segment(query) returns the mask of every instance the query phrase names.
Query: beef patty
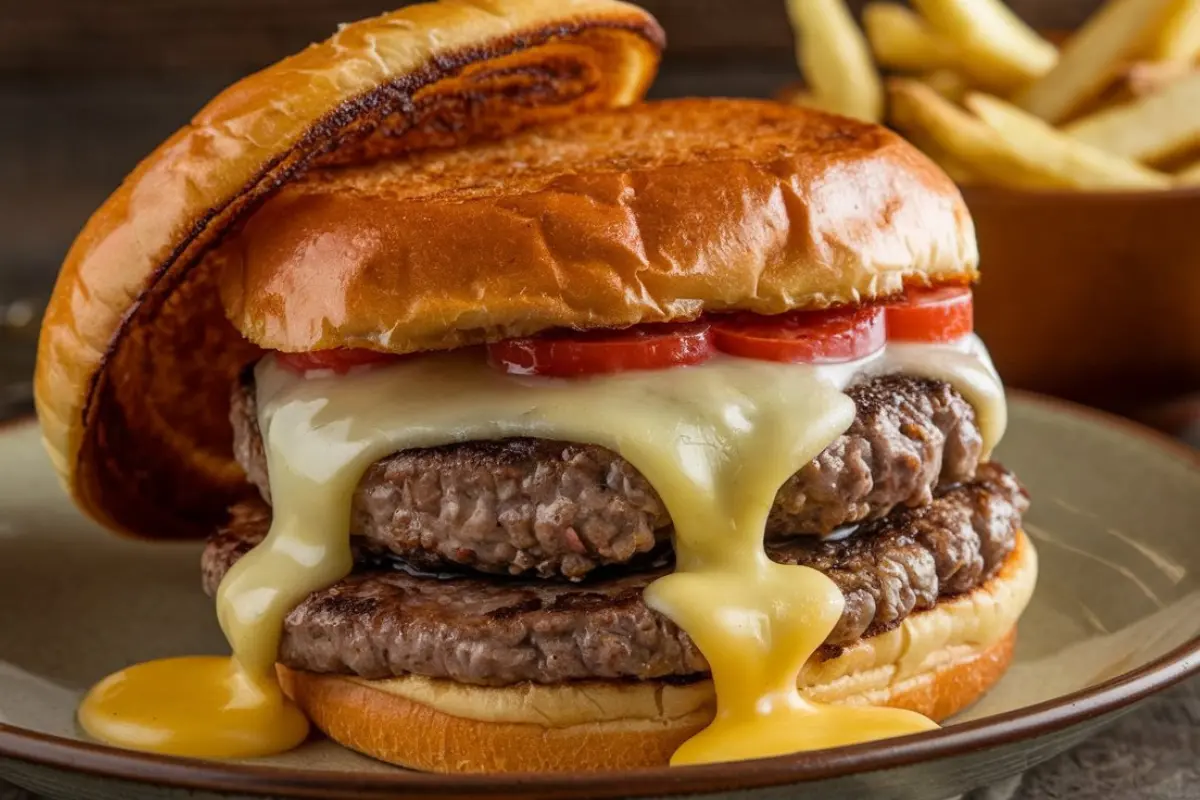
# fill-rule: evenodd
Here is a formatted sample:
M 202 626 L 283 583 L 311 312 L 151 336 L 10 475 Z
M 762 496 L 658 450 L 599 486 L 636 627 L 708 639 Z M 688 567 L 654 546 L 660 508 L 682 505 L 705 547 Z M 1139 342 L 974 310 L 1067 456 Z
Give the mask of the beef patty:
M 483 572 L 581 578 L 599 566 L 625 563 L 669 540 L 670 518 L 660 498 L 643 476 L 618 454 L 601 447 L 535 439 L 512 439 L 403 451 L 372 464 L 357 486 L 352 507 L 352 533 L 415 563 L 435 568 L 442 564 L 464 565 Z M 847 390 L 858 411 L 853 426 L 781 487 L 768 521 L 768 535 L 827 534 L 842 525 L 879 518 L 898 506 L 925 505 L 936 490 L 972 479 L 981 456 L 982 440 L 972 407 L 945 382 L 895 375 L 875 378 Z M 270 498 L 267 464 L 258 425 L 252 372 L 247 371 L 233 393 L 231 414 L 237 459 L 268 502 Z
M 286 617 L 279 659 L 289 667 L 320 673 L 356 674 L 372 680 L 411 673 L 475 684 L 503 685 L 526 681 L 549 683 L 583 679 L 647 679 L 700 676 L 707 672 L 707 663 L 690 638 L 673 623 L 644 605 L 643 589 L 670 567 L 572 584 L 465 576 L 440 579 L 379 567 L 377 558 L 359 543 L 357 557 L 372 563 L 335 585 L 311 595 Z M 989 578 L 1012 550 L 1028 497 L 1013 476 L 997 465 L 985 464 L 975 481 L 946 491 L 924 507 L 900 510 L 862 526 L 849 537 L 835 542 L 799 536 L 769 546 L 772 560 L 815 567 L 833 580 L 846 597 L 845 611 L 825 645 L 837 648 L 896 626 L 910 613 L 933 607 L 940 597 L 967 592 Z M 212 538 L 204 554 L 204 585 L 212 595 L 226 571 L 266 534 L 270 510 L 258 504 L 240 509 L 230 527 Z

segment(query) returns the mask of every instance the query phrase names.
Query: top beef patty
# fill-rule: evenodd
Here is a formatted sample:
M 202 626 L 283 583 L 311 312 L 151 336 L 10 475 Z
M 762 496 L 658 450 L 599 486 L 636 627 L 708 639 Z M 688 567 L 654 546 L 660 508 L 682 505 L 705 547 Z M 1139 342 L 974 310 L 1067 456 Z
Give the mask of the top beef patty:
M 642 475 L 619 455 L 602 447 L 536 439 L 510 439 L 404 451 L 378 461 L 366 471 L 353 497 L 351 532 L 420 566 L 459 565 L 485 572 L 581 578 L 598 566 L 624 563 L 669 541 L 670 518 L 660 498 Z M 980 460 L 982 440 L 972 407 L 948 383 L 893 374 L 872 379 L 847 390 L 858 412 L 850 428 L 781 487 L 768 521 L 768 536 L 776 538 L 794 534 L 827 534 L 840 526 L 883 517 L 896 507 L 928 504 L 935 491 L 973 479 Z M 237 459 L 268 502 L 270 498 L 267 464 L 259 429 L 252 373 L 248 370 L 233 392 L 231 415 Z

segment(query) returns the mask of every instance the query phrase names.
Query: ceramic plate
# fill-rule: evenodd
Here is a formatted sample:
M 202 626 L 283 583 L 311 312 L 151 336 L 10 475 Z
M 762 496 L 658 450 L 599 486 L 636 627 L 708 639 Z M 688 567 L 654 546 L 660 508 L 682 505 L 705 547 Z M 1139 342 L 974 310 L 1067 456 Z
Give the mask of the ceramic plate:
M 391 768 L 320 741 L 285 756 L 251 763 L 207 762 L 134 754 L 85 742 L 72 716 L 81 692 L 95 680 L 130 663 L 166 655 L 223 651 L 211 604 L 199 589 L 199 546 L 136 543 L 114 539 L 81 518 L 63 497 L 41 453 L 36 426 L 25 422 L 0 431 L 0 776 L 54 798 L 345 797 L 360 800 L 407 795 L 519 797 L 845 797 L 946 797 L 999 780 L 1062 752 L 1146 696 L 1200 669 L 1200 460 L 1195 453 L 1128 423 L 1070 406 L 1020 396 L 1012 402 L 1010 430 L 998 456 L 1026 482 L 1035 498 L 1026 529 L 1040 551 L 1042 579 L 1021 624 L 1016 659 L 1009 673 L 983 701 L 935 733 L 811 754 L 730 765 L 589 775 L 509 777 L 424 775 Z

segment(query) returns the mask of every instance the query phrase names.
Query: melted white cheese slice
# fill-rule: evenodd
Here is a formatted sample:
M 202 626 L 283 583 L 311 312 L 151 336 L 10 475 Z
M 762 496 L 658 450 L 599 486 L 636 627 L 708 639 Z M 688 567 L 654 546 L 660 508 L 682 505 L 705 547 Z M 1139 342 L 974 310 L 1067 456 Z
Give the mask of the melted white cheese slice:
M 1006 418 L 1003 389 L 979 340 L 972 336 L 952 345 L 892 345 L 864 360 L 829 366 L 795 365 L 719 356 L 700 366 L 563 380 L 508 375 L 488 366 L 479 350 L 429 354 L 346 375 L 296 375 L 266 357 L 257 368 L 259 420 L 268 460 L 274 515 L 269 537 L 231 569 L 218 591 L 218 615 L 237 660 L 257 681 L 271 682 L 284 616 L 309 594 L 339 580 L 350 571 L 349 523 L 352 493 L 368 465 L 396 451 L 474 440 L 531 437 L 596 444 L 616 451 L 643 474 L 660 495 L 674 523 L 677 569 L 647 589 L 647 602 L 688 631 L 712 666 L 718 701 L 717 722 L 682 748 L 673 763 L 721 760 L 779 754 L 922 730 L 933 724 L 910 712 L 813 706 L 795 691 L 797 672 L 839 619 L 844 599 L 831 581 L 812 569 L 770 563 L 762 548 L 765 520 L 780 486 L 849 427 L 856 409 L 842 389 L 862 373 L 901 372 L 947 380 L 975 407 L 988 453 L 1003 433 Z

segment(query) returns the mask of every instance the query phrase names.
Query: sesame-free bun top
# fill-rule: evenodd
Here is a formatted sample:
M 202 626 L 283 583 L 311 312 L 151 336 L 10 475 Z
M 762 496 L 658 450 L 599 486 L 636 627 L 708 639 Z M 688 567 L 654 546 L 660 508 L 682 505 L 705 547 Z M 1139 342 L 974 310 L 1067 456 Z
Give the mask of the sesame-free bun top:
M 584 329 L 692 319 L 704 312 L 746 310 L 767 314 L 853 302 L 897 293 L 907 283 L 965 282 L 974 279 L 977 257 L 973 226 L 956 187 L 936 166 L 896 135 L 878 126 L 778 103 L 748 100 L 696 99 L 648 103 L 576 116 L 493 141 L 350 168 L 314 170 L 276 192 L 216 254 L 224 303 L 233 325 L 262 348 L 286 351 L 357 347 L 401 353 L 462 346 L 562 327 Z
M 356 163 L 509 135 L 522 127 L 638 101 L 654 77 L 664 37 L 658 23 L 641 9 L 615 0 L 442 0 L 341 27 L 334 37 L 230 86 L 138 165 L 87 223 L 66 257 L 41 329 L 34 394 L 47 452 L 75 501 L 87 514 L 114 530 L 149 537 L 178 538 L 204 535 L 249 490 L 231 454 L 228 390 L 238 370 L 260 351 L 226 321 L 210 251 L 272 193 L 311 168 Z

